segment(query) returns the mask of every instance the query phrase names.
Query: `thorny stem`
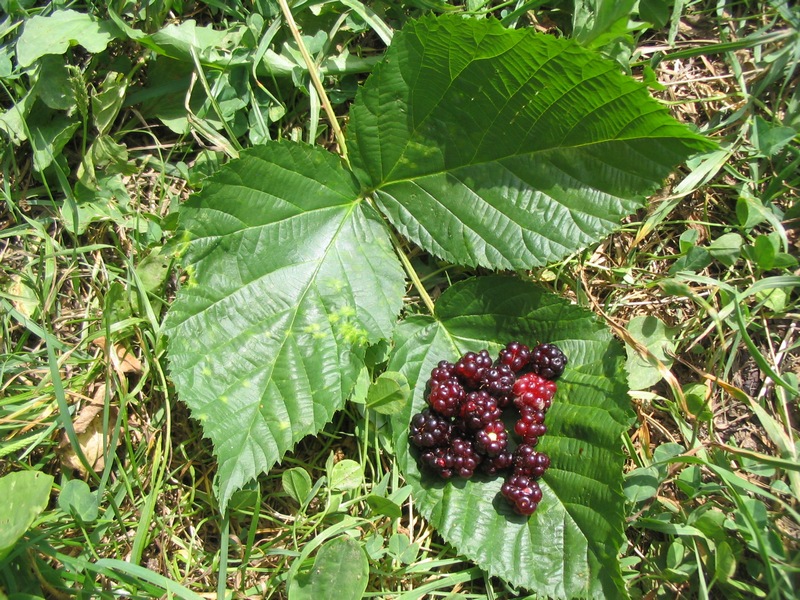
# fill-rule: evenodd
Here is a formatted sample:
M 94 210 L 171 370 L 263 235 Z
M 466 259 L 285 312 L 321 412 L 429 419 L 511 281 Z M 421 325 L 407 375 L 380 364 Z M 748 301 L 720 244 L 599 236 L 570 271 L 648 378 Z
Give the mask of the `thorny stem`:
M 332 128 L 335 136 L 343 159 L 349 166 L 349 161 L 347 153 L 347 148 L 344 136 L 332 106 L 319 77 L 318 67 L 311 57 L 302 39 L 300 32 L 292 14 L 287 0 L 278 0 L 283 14 L 305 62 L 312 82 L 319 96 Z

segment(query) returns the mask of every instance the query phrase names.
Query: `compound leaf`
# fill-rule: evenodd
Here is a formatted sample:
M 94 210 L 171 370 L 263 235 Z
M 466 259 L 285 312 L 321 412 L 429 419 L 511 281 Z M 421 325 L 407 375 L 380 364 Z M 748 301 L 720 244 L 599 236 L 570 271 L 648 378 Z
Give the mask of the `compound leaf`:
M 183 261 L 189 276 L 172 307 L 167 322 L 172 377 L 180 395 L 203 426 L 204 434 L 211 439 L 218 462 L 218 493 L 223 510 L 232 493 L 261 472 L 267 472 L 301 437 L 319 431 L 342 405 L 363 366 L 365 347 L 391 335 L 404 292 L 404 277 L 379 214 L 361 200 L 355 180 L 334 155 L 319 148 L 290 143 L 270 143 L 244 154 L 221 170 L 181 209 L 180 224 L 188 239 Z
M 616 554 L 624 540 L 623 455 L 619 436 L 632 421 L 625 385 L 624 352 L 604 326 L 591 313 L 545 291 L 532 283 L 491 275 L 453 285 L 437 300 L 436 317 L 410 317 L 397 329 L 396 346 L 387 368 L 405 373 L 414 391 L 411 404 L 392 419 L 393 437 L 398 460 L 411 487 L 417 507 L 445 539 L 487 571 L 543 597 L 626 597 Z M 541 482 L 544 499 L 530 519 L 516 515 L 499 493 L 503 478 L 477 477 L 445 481 L 420 470 L 407 438 L 410 417 L 425 406 L 424 391 L 430 370 L 442 359 L 454 360 L 465 351 L 487 348 L 493 353 L 510 340 L 557 342 L 570 359 L 546 421 L 548 431 L 537 447 L 550 455 L 552 463 Z
M 538 34 L 531 30 L 507 30 L 497 21 L 445 16 L 412 21 L 395 35 L 390 49 L 360 91 L 351 111 L 350 150 L 354 171 L 399 232 L 427 250 L 451 262 L 495 268 L 525 268 L 554 261 L 599 240 L 617 226 L 621 218 L 638 209 L 677 163 L 714 145 L 673 120 L 664 108 L 649 96 L 647 87 L 618 72 L 618 66 L 569 40 Z

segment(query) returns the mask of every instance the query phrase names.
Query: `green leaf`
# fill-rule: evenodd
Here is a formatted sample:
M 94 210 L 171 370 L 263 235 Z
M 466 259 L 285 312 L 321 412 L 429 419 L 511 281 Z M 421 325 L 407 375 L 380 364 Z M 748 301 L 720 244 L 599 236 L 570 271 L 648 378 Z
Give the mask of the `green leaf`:
M 369 565 L 367 557 L 359 542 L 347 536 L 341 536 L 325 543 L 316 554 L 312 570 L 307 574 L 302 574 L 289 580 L 288 595 L 290 600 L 316 600 L 327 598 L 360 599 L 366 589 L 369 577 Z
M 575 3 L 575 9 L 573 17 L 573 38 L 582 45 L 597 48 L 609 42 L 626 32 L 636 0 L 584 0 Z
M 75 90 L 69 76 L 64 57 L 60 56 L 44 56 L 39 61 L 39 69 L 34 89 L 36 95 L 51 109 L 71 111 L 76 108 Z
M 378 378 L 370 387 L 367 397 L 367 407 L 381 414 L 393 414 L 402 410 L 410 394 L 410 388 L 406 379 L 402 373 L 394 372 L 384 372 Z
M 28 122 L 30 129 L 30 141 L 33 151 L 34 166 L 39 173 L 44 170 L 54 162 L 61 155 L 62 151 L 80 125 L 78 121 L 73 120 L 63 114 L 43 110 L 38 112 L 34 111 L 34 115 Z
M 416 558 L 419 551 L 419 543 L 412 544 L 408 536 L 402 533 L 395 533 L 389 538 L 388 548 L 389 552 L 397 558 L 402 564 L 412 564 Z
M 10 473 L 0 478 L 0 498 L 4 499 L 4 507 L 0 517 L 0 560 L 4 559 L 10 552 L 17 542 L 29 528 L 38 515 L 46 508 L 54 480 L 52 476 L 36 471 L 24 471 Z
M 675 274 L 679 272 L 686 271 L 696 272 L 703 269 L 711 263 L 712 259 L 710 253 L 706 248 L 696 246 L 689 249 L 686 255 L 679 258 L 669 269 L 669 274 Z
M 628 324 L 627 329 L 630 334 L 643 345 L 662 363 L 669 368 L 672 364 L 673 360 L 669 353 L 674 351 L 675 345 L 674 339 L 677 333 L 677 329 L 668 327 L 659 319 L 653 316 L 641 316 L 632 318 Z M 626 369 L 628 373 L 628 383 L 630 388 L 636 390 L 646 390 L 661 380 L 662 376 L 656 365 L 641 357 L 636 350 L 630 347 L 626 347 L 628 358 L 626 364 Z
M 771 124 L 759 116 L 756 115 L 752 132 L 752 143 L 761 156 L 768 157 L 774 156 L 779 152 L 798 135 L 798 131 L 791 127 L 776 125 Z
M 353 460 L 349 459 L 344 459 L 334 464 L 329 474 L 330 487 L 335 490 L 343 491 L 357 488 L 361 483 L 363 479 L 363 471 L 360 464 Z
M 655 29 L 659 29 L 665 26 L 669 19 L 672 0 L 639 0 L 639 16 L 644 20 L 652 24 Z
M 300 467 L 294 467 L 283 472 L 282 477 L 282 487 L 287 494 L 302 506 L 306 501 L 312 487 L 312 481 L 310 476 L 304 468 Z
M 733 266 L 737 261 L 740 254 L 742 243 L 742 237 L 737 233 L 729 233 L 723 235 L 716 239 L 708 246 L 708 250 L 712 257 L 718 260 L 726 266 Z
M 452 15 L 409 22 L 395 37 L 389 50 L 359 92 L 351 112 L 349 149 L 354 172 L 399 232 L 427 250 L 451 262 L 497 268 L 527 268 L 557 260 L 596 241 L 618 226 L 620 219 L 643 206 L 646 194 L 654 191 L 675 164 L 714 145 L 676 122 L 650 97 L 645 86 L 619 73 L 618 66 L 568 40 L 537 34 L 532 30 L 507 30 L 495 19 L 467 20 Z
M 232 492 L 271 467 L 303 436 L 318 432 L 344 404 L 362 367 L 365 347 L 391 335 L 404 292 L 404 277 L 381 218 L 359 198 L 357 185 L 335 156 L 321 149 L 298 144 L 272 142 L 244 154 L 208 180 L 203 189 L 181 208 L 180 225 L 189 241 L 183 261 L 190 276 L 172 306 L 166 325 L 170 338 L 171 373 L 178 392 L 213 443 L 219 464 L 218 493 L 223 509 Z
M 625 495 L 630 502 L 637 503 L 646 500 L 655 496 L 661 483 L 658 470 L 655 466 L 636 468 L 626 475 L 624 491 Z
M 78 479 L 68 480 L 62 487 L 58 500 L 59 508 L 65 512 L 76 517 L 85 523 L 90 523 L 97 519 L 99 511 L 99 507 L 97 495 L 91 491 L 88 485 L 85 481 Z
M 768 235 L 763 234 L 758 236 L 755 240 L 752 253 L 757 264 L 762 270 L 768 270 L 773 267 L 778 250 L 777 243 Z
M 402 509 L 398 504 L 387 498 L 373 494 L 369 494 L 365 499 L 367 503 L 374 512 L 388 517 L 392 519 L 400 519 L 402 516 Z
M 106 134 L 119 113 L 126 96 L 127 82 L 122 74 L 110 70 L 106 75 L 99 91 L 92 94 L 91 98 L 92 114 L 95 126 L 100 135 Z
M 493 275 L 464 281 L 449 288 L 437 301 L 435 318 L 412 316 L 398 327 L 395 349 L 388 366 L 405 374 L 414 390 L 411 404 L 391 420 L 398 461 L 412 490 L 416 505 L 447 542 L 490 573 L 540 595 L 558 597 L 625 597 L 617 553 L 624 539 L 623 455 L 619 436 L 632 421 L 623 368 L 624 353 L 607 329 L 589 312 L 547 292 L 532 283 Z M 540 483 L 545 497 L 531 518 L 518 517 L 498 495 L 503 479 L 479 477 L 444 481 L 420 471 L 407 439 L 409 418 L 425 406 L 424 389 L 429 372 L 441 359 L 454 360 L 463 352 L 487 347 L 493 353 L 509 340 L 557 342 L 569 358 L 569 366 L 559 381 L 559 390 L 547 417 L 548 432 L 538 446 L 550 455 L 552 464 Z
M 48 16 L 35 15 L 25 21 L 24 29 L 17 42 L 17 59 L 20 67 L 28 67 L 45 55 L 63 55 L 71 45 L 81 45 L 89 53 L 96 54 L 104 51 L 109 43 L 116 36 L 116 29 L 111 23 L 100 21 L 89 15 L 71 10 L 59 10 Z

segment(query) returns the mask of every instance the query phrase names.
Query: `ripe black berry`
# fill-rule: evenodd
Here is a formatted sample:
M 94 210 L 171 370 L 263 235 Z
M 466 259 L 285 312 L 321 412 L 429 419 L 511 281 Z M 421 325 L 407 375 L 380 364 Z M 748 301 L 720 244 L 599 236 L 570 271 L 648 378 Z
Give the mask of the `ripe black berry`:
M 500 351 L 498 359 L 499 363 L 509 366 L 513 372 L 518 372 L 527 366 L 530 354 L 530 349 L 524 344 L 515 341 L 507 344 L 504 349 Z
M 505 473 L 507 477 L 500 492 L 520 515 L 531 515 L 543 497 L 536 480 L 543 476 L 550 464 L 549 456 L 535 450 L 540 438 L 548 432 L 544 423 L 546 410 L 551 406 L 557 387 L 554 380 L 562 374 L 567 361 L 566 357 L 554 344 L 539 344 L 532 350 L 521 342 L 510 342 L 502 349 L 494 363 L 487 350 L 465 353 L 455 364 L 443 359 L 431 371 L 426 396 L 429 407 L 412 417 L 409 428 L 409 442 L 419 449 L 420 467 L 446 479 L 456 477 L 471 478 L 477 468 L 489 476 Z M 509 431 L 505 428 L 510 416 L 503 411 L 513 405 L 520 411 L 513 430 L 520 442 L 513 452 L 509 450 Z
M 485 457 L 481 464 L 481 470 L 488 475 L 496 475 L 502 472 L 509 471 L 513 466 L 513 455 L 510 451 L 505 450 L 494 456 Z
M 497 404 L 496 400 L 485 391 L 475 391 L 467 394 L 466 398 L 461 406 L 460 413 L 462 426 L 465 431 L 473 431 L 481 429 L 491 422 L 500 418 L 502 413 Z
M 485 371 L 481 379 L 480 386 L 494 396 L 504 396 L 512 393 L 512 389 L 515 382 L 515 375 L 513 370 L 508 365 L 500 364 Z
M 544 425 L 545 411 L 538 411 L 524 406 L 520 411 L 520 418 L 515 425 L 515 433 L 524 439 L 524 441 L 535 445 L 539 438 L 545 434 L 547 430 L 546 426 Z
M 529 367 L 531 371 L 546 379 L 555 380 L 562 374 L 567 363 L 567 358 L 561 350 L 556 345 L 548 343 L 536 345 L 531 352 L 529 360 Z
M 440 415 L 447 417 L 452 417 L 458 414 L 466 395 L 465 390 L 456 378 L 451 378 L 432 386 L 428 396 L 428 402 L 432 409 Z
M 451 454 L 453 462 L 453 470 L 460 476 L 466 478 L 470 478 L 480 463 L 482 458 L 476 451 L 473 444 L 470 440 L 462 438 L 453 438 L 449 450 Z
M 455 365 L 455 373 L 467 386 L 474 387 L 478 386 L 481 378 L 486 370 L 492 366 L 492 360 L 487 350 L 484 349 L 477 353 L 471 352 L 466 352 Z
M 438 364 L 431 372 L 430 378 L 429 382 L 431 386 L 441 383 L 455 376 L 455 365 L 446 360 L 442 360 Z
M 501 494 L 508 499 L 516 512 L 522 515 L 530 515 L 537 509 L 538 505 L 542 498 L 542 493 L 538 484 L 527 476 L 515 474 L 508 478 L 501 487 Z
M 450 479 L 453 475 L 453 456 L 449 448 L 445 447 L 437 447 L 421 452 L 420 459 L 424 466 L 444 479 Z
M 475 445 L 477 450 L 483 454 L 490 456 L 496 456 L 507 449 L 508 435 L 503 421 L 498 419 L 490 423 L 475 433 Z
M 533 444 L 526 443 L 518 446 L 514 452 L 514 474 L 524 475 L 536 479 L 541 477 L 550 465 L 550 460 L 547 454 L 534 450 Z
M 411 419 L 409 440 L 416 446 L 422 448 L 429 448 L 448 445 L 450 441 L 452 427 L 450 423 L 450 420 L 435 413 L 429 409 L 425 409 L 420 413 L 418 413 Z

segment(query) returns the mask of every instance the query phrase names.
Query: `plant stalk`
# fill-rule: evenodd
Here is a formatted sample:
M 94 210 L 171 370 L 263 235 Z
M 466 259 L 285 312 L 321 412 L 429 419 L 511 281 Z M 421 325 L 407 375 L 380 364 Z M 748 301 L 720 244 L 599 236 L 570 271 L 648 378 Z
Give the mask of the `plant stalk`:
M 434 303 L 430 296 L 427 292 L 423 284 L 410 261 L 406 255 L 401 244 L 393 230 L 389 227 L 386 227 L 390 234 L 393 246 L 406 272 L 411 280 L 414 287 L 417 291 L 430 314 L 434 317 L 435 311 Z
M 333 129 L 340 151 L 341 156 L 349 167 L 349 162 L 345 138 L 329 99 L 320 80 L 317 66 L 311 57 L 303 41 L 298 27 L 294 19 L 287 0 L 278 0 L 283 14 L 306 64 L 312 83 L 320 98 L 325 111 Z

